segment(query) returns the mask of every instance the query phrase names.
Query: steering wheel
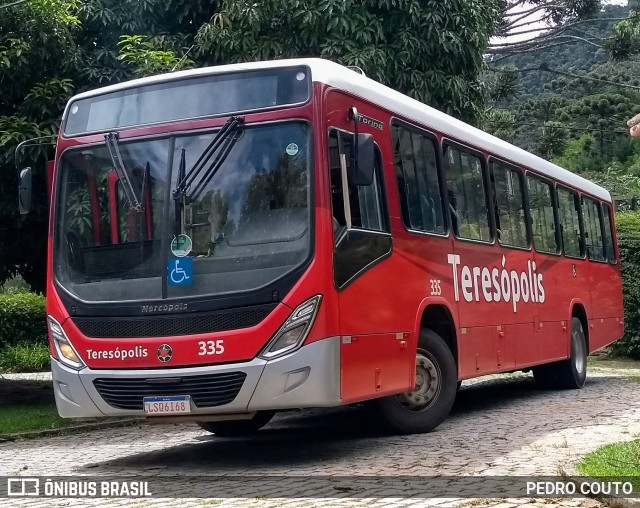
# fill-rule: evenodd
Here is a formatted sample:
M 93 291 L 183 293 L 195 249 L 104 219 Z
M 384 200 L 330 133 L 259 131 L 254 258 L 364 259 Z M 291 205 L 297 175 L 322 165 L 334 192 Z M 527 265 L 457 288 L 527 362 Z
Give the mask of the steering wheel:
M 67 251 L 67 255 L 69 262 L 72 268 L 77 271 L 84 271 L 84 261 L 82 253 L 80 240 L 76 234 L 72 232 L 68 232 L 66 235 Z

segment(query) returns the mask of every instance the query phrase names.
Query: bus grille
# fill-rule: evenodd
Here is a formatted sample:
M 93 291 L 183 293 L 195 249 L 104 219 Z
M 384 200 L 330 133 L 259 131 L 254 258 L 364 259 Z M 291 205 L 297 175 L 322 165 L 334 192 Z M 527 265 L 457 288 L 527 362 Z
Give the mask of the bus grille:
M 105 401 L 114 408 L 129 410 L 143 410 L 143 396 L 154 396 L 190 395 L 194 404 L 198 407 L 213 407 L 230 403 L 237 397 L 246 377 L 246 373 L 242 372 L 223 373 L 191 376 L 143 379 L 135 378 L 98 378 L 93 381 L 94 386 Z
M 245 328 L 257 325 L 270 314 L 276 305 L 261 305 L 252 307 L 212 312 L 195 312 L 188 314 L 138 317 L 119 317 L 115 318 L 105 317 L 75 317 L 71 320 L 85 336 L 92 338 L 130 338 L 187 335 L 217 332 Z

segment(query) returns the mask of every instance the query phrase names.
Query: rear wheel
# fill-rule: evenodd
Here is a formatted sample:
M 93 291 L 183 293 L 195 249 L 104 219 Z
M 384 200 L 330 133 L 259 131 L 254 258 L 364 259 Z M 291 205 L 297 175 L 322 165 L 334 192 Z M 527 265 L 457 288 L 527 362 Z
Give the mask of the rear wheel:
M 401 433 L 422 433 L 431 431 L 441 423 L 449 413 L 455 400 L 457 391 L 457 373 L 454 358 L 448 346 L 438 334 L 428 329 L 422 329 L 416 356 L 416 385 L 413 391 L 379 399 L 375 401 L 375 406 L 379 411 L 385 422 L 394 430 Z
M 533 369 L 534 378 L 539 385 L 545 388 L 556 389 L 578 389 L 584 386 L 586 379 L 588 353 L 587 348 L 586 339 L 581 321 L 577 317 L 572 317 L 571 340 L 571 353 L 569 359 L 562 361 L 540 366 Z
M 258 411 L 252 418 L 244 420 L 237 420 L 217 421 L 209 422 L 205 421 L 201 422 L 196 422 L 201 428 L 220 437 L 234 437 L 248 435 L 255 433 L 267 424 L 275 414 L 275 411 Z

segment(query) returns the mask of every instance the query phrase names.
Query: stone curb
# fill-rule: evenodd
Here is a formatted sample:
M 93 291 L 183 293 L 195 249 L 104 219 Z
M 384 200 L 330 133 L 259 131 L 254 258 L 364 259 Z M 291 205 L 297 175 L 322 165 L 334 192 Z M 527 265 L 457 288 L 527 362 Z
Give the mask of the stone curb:
M 640 498 L 627 498 L 610 495 L 603 495 L 590 493 L 588 494 L 584 494 L 584 496 L 602 503 L 611 508 L 640 508 Z M 578 488 L 580 484 L 586 481 L 593 482 L 601 481 L 600 479 L 593 477 L 585 477 L 567 476 L 566 480 L 574 484 Z
M 140 418 L 135 417 L 121 420 L 102 422 L 89 423 L 51 429 L 46 429 L 42 430 L 7 434 L 0 434 L 0 443 L 39 438 L 42 437 L 56 436 L 76 433 L 80 433 L 88 431 L 105 429 L 131 426 L 137 423 L 141 423 L 145 422 L 145 418 Z
M 0 373 L 0 380 L 4 379 L 12 381 L 31 381 L 52 382 L 52 375 L 51 371 L 43 371 L 41 372 L 19 373 Z

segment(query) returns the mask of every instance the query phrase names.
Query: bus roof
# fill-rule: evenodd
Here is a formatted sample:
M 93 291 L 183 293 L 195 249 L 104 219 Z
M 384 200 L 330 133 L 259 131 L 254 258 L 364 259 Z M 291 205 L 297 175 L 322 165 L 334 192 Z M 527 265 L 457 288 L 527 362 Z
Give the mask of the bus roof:
M 434 131 L 487 152 L 497 157 L 535 171 L 606 201 L 611 201 L 610 193 L 602 187 L 537 156 L 405 95 L 344 66 L 328 60 L 313 58 L 304 58 L 233 64 L 195 69 L 164 74 L 133 80 L 86 92 L 74 96 L 69 102 L 109 92 L 180 79 L 245 70 L 252 70 L 305 65 L 311 69 L 312 80 L 343 90 L 358 96 L 385 109 Z

